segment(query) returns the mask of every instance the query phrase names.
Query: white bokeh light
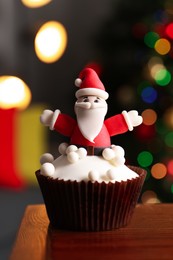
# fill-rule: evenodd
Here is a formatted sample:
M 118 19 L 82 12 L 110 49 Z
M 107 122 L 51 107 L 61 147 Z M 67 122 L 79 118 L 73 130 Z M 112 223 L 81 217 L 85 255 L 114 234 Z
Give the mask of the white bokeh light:
M 51 63 L 57 61 L 63 54 L 65 50 L 67 43 L 67 34 L 65 29 L 63 25 L 58 22 L 54 21 L 50 21 L 41 26 L 41 27 L 37 33 L 35 39 L 35 51 L 38 58 L 42 61 L 46 63 Z

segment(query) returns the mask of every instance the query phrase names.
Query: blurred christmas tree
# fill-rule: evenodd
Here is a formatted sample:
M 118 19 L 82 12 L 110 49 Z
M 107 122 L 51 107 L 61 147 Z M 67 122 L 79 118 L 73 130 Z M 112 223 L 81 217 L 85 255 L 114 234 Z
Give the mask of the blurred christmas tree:
M 109 115 L 126 110 L 136 109 L 143 117 L 144 121 L 142 125 L 133 131 L 121 136 L 117 136 L 112 139 L 112 143 L 118 144 L 123 146 L 126 152 L 127 163 L 140 166 L 147 169 L 148 173 L 142 196 L 142 201 L 165 202 L 173 202 L 173 82 L 172 78 L 173 68 L 173 0 L 162 1 L 158 0 L 153 1 L 147 0 L 143 1 L 133 0 L 125 0 L 115 4 L 112 8 L 113 12 L 109 19 L 104 25 L 97 39 L 97 47 L 101 56 L 99 62 L 103 68 L 101 76 L 105 86 L 110 95 L 109 101 Z

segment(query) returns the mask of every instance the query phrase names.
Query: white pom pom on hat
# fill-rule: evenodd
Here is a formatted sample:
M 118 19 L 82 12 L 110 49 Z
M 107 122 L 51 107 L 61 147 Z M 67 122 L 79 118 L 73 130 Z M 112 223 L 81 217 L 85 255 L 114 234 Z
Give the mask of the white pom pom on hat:
M 105 90 L 105 88 L 103 84 L 99 78 L 97 74 L 93 69 L 89 68 L 84 68 L 80 73 L 78 78 L 75 81 L 75 85 L 80 88 L 77 90 L 75 95 L 77 99 L 78 98 L 82 96 L 92 95 L 97 96 L 104 99 L 105 101 L 109 96 L 109 95 Z
M 78 77 L 75 81 L 75 85 L 78 87 L 80 87 L 80 86 L 82 82 L 83 81 L 79 78 Z

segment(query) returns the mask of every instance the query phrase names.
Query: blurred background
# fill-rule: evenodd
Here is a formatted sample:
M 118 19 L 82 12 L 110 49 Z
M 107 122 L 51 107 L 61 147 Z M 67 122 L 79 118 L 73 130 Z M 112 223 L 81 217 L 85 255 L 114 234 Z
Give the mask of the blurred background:
M 112 143 L 120 145 L 126 150 L 126 164 L 136 165 L 145 168 L 148 173 L 140 199 L 140 203 L 171 203 L 173 199 L 173 82 L 172 78 L 173 66 L 173 0 L 142 1 L 132 0 L 97 0 L 82 2 L 78 0 L 73 1 L 59 0 L 0 0 L 0 126 L 0 203 L 1 207 L 0 216 L 0 259 L 7 259 L 9 255 L 25 209 L 28 204 L 44 203 L 36 181 L 34 172 L 40 167 L 39 162 L 40 155 L 45 152 L 58 153 L 58 145 L 65 138 L 45 128 L 39 122 L 39 116 L 44 108 L 48 108 L 53 110 L 58 109 L 74 117 L 75 88 L 74 81 L 81 70 L 86 66 L 92 67 L 97 72 L 110 96 L 108 100 L 108 116 L 120 113 L 124 110 L 136 109 L 144 118 L 143 124 L 127 134 L 112 137 Z

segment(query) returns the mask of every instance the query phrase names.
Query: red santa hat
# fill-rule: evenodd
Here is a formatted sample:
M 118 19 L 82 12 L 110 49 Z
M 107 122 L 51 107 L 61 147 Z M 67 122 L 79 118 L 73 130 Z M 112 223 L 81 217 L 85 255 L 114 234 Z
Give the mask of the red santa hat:
M 105 100 L 107 99 L 109 95 L 105 90 L 105 88 L 103 84 L 100 80 L 97 74 L 93 69 L 89 68 L 85 68 L 80 72 L 79 76 L 80 77 L 75 80 L 75 85 L 80 88 L 77 90 L 75 95 L 77 99 L 78 98 L 82 96 L 87 96 L 92 95 L 97 96 L 104 99 Z

